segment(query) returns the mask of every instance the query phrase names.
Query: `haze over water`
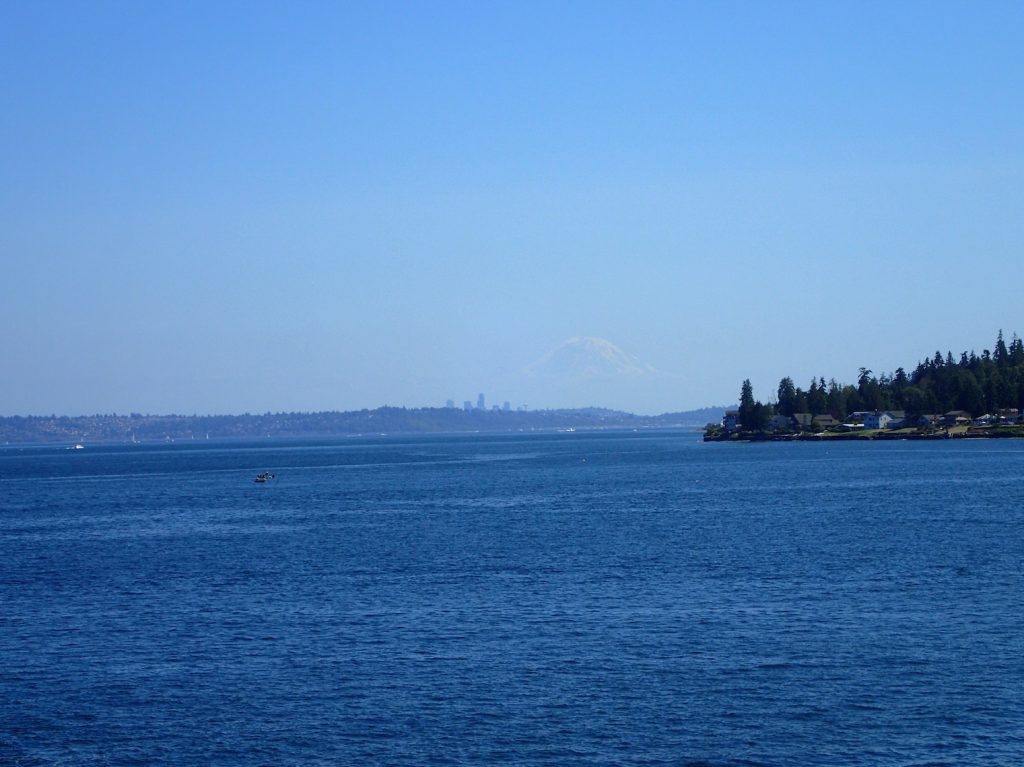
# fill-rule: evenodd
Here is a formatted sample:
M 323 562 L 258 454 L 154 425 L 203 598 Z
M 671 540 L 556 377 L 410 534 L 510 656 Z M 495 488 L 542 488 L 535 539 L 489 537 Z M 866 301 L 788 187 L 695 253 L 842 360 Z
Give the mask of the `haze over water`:
M 984 349 L 999 330 L 1019 330 L 1013 291 L 1024 233 L 1022 2 L 723 3 L 719 2 L 321 2 L 5 2 L 0 10 L 0 175 L 0 325 L 4 330 L 0 415 L 127 413 L 224 414 L 434 406 L 477 399 L 541 407 L 610 407 L 651 415 L 735 402 L 743 379 L 767 393 L 786 375 L 805 388 L 812 376 L 852 383 L 860 367 L 892 373 L 940 350 Z M 520 373 L 575 336 L 604 339 L 665 376 L 562 383 Z
M 115 448 L 0 450 L 0 762 L 16 765 L 206 764 L 575 765 L 1018 765 L 1024 758 L 1024 661 L 1020 640 L 1024 627 L 1024 445 L 1017 440 L 972 442 L 706 445 L 687 433 L 356 439 L 342 442 Z M 252 479 L 269 468 L 277 477 L 262 486 Z

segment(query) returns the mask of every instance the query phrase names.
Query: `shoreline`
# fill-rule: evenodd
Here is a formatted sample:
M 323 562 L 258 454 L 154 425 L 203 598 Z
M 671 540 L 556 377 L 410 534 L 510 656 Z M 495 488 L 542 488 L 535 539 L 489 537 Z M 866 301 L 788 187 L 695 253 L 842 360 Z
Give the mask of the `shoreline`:
M 1024 428 L 1013 428 L 988 431 L 969 431 L 955 432 L 947 429 L 935 432 L 888 432 L 860 433 L 856 432 L 842 433 L 807 433 L 777 434 L 742 432 L 730 434 L 712 435 L 704 434 L 703 442 L 796 442 L 871 441 L 916 441 L 998 439 L 1024 439 Z

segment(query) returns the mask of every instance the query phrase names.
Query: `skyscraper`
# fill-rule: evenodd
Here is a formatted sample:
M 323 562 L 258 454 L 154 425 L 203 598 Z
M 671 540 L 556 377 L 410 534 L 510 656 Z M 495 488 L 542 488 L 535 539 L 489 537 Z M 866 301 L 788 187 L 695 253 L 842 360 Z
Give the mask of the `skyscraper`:
M 484 393 L 479 393 L 477 403 L 477 407 L 480 411 L 485 409 L 485 397 Z

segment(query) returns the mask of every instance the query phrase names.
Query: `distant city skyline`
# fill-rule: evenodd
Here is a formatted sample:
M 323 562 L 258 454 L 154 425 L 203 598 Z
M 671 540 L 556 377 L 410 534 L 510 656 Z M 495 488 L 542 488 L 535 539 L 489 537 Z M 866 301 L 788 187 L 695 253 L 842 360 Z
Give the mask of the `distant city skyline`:
M 734 402 L 745 377 L 766 400 L 784 375 L 805 386 L 815 376 L 853 382 L 860 367 L 890 372 L 935 352 L 990 348 L 998 331 L 1024 333 L 1012 294 L 1024 233 L 1024 101 L 1015 95 L 1024 79 L 1024 4 L 1005 2 L 808 3 L 392 3 L 72 3 L 6 3 L 0 25 L 5 119 L 0 120 L 0 247 L 5 265 L 0 287 L 0 415 L 132 412 L 206 414 L 432 406 L 487 397 L 542 408 L 598 406 L 651 415 Z
M 465 400 L 463 404 L 464 411 L 479 410 L 485 410 L 485 394 L 481 392 L 478 396 L 478 400 L 475 406 L 470 400 Z M 499 411 L 509 412 L 512 408 L 510 400 L 505 400 L 501 406 L 496 404 L 491 406 L 492 410 Z M 447 398 L 444 407 L 448 409 L 455 409 L 455 401 Z M 516 409 L 526 410 L 527 406 L 521 405 Z

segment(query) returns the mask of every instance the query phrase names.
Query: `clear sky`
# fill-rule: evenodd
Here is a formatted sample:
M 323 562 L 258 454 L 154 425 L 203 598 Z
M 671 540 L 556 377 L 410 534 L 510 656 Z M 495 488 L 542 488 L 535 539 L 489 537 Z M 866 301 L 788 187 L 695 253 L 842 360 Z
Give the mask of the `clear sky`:
M 8 2 L 0 3 L 0 414 L 223 413 L 439 405 L 449 398 L 546 405 L 544 390 L 519 391 L 519 373 L 571 336 L 603 337 L 666 375 L 661 385 L 603 400 L 599 389 L 579 403 L 661 412 L 736 401 L 743 377 L 766 399 L 785 374 L 804 387 L 813 375 L 853 382 L 860 366 L 887 372 L 936 351 L 991 348 L 999 328 L 1024 335 L 1021 295 L 1024 213 L 1024 4 L 1018 2 L 411 2 Z

